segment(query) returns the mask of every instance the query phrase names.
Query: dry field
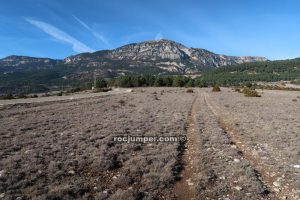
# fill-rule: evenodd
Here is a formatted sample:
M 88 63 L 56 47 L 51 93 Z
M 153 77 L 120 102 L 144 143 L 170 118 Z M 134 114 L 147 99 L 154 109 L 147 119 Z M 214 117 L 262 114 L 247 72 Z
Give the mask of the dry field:
M 0 106 L 0 199 L 176 199 L 300 199 L 300 139 L 300 93 L 287 91 L 263 91 L 262 97 L 258 98 L 245 97 L 241 94 L 225 88 L 220 92 L 213 93 L 210 89 L 194 89 L 194 93 L 187 93 L 186 89 L 170 88 L 137 88 L 130 92 L 78 99 L 5 105 Z M 128 136 L 126 135 L 155 136 L 187 136 L 187 142 L 146 143 L 118 143 L 113 141 L 113 136 Z
M 244 158 L 248 160 L 256 169 L 260 174 L 263 181 L 276 196 L 282 199 L 300 199 L 300 117 L 299 113 L 300 109 L 300 92 L 265 90 L 259 92 L 263 96 L 259 98 L 249 98 L 245 97 L 241 94 L 234 92 L 230 89 L 223 88 L 222 93 L 210 93 L 210 95 L 206 95 L 206 100 L 211 109 L 219 119 L 222 128 L 226 130 L 228 134 L 244 154 Z
M 134 144 L 113 143 L 113 135 L 179 135 L 185 133 L 185 123 L 195 94 L 185 93 L 185 89 L 178 90 L 174 89 L 151 89 L 143 90 L 139 89 L 134 92 L 124 94 L 69 101 L 48 102 L 28 104 L 7 105 L 1 108 L 0 122 L 1 126 L 0 135 L 0 169 L 1 173 L 0 192 L 4 199 L 14 199 L 18 197 L 25 199 L 71 199 L 75 198 L 82 199 L 118 199 L 122 198 L 129 199 L 139 198 L 150 199 L 154 196 L 172 196 L 171 189 L 181 165 L 178 156 L 181 144 L 176 143 Z

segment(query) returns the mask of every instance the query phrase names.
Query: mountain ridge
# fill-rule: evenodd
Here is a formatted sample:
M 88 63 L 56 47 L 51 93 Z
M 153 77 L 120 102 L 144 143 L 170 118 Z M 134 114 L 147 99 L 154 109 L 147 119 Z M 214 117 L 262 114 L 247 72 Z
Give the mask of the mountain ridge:
M 48 58 L 39 58 L 27 56 L 10 56 L 0 59 L 0 94 L 9 91 L 20 93 L 38 92 L 52 90 L 58 90 L 63 87 L 74 86 L 79 86 L 83 84 L 92 82 L 95 78 L 113 78 L 126 75 L 151 74 L 154 75 L 186 75 L 201 74 L 207 70 L 216 69 L 222 66 L 238 64 L 247 62 L 260 61 L 268 61 L 263 57 L 239 57 L 216 54 L 207 50 L 198 48 L 189 48 L 177 42 L 168 40 L 154 40 L 137 43 L 128 44 L 112 50 L 103 50 L 90 53 L 83 53 L 67 57 L 61 60 Z
M 249 62 L 253 60 L 266 60 L 266 58 L 260 57 L 243 57 L 227 56 L 213 53 L 204 49 L 189 48 L 175 42 L 163 41 L 153 41 L 126 45 L 112 50 L 104 50 L 91 53 L 84 53 L 71 56 L 61 60 L 45 58 L 40 58 L 16 56 L 7 57 L 0 60 L 0 93 L 4 94 L 8 92 L 19 94 L 27 93 L 44 92 L 73 87 L 89 87 L 95 78 L 113 78 L 128 75 L 134 75 L 129 77 L 136 77 L 135 75 L 149 74 L 156 75 L 182 75 L 191 74 L 192 77 L 198 76 L 200 82 L 210 85 L 217 83 L 221 85 L 239 84 L 243 82 L 260 81 L 271 81 L 286 80 L 299 82 L 299 74 L 300 58 L 280 61 L 273 61 Z M 218 65 L 233 63 L 232 65 L 219 67 L 213 65 L 215 61 Z M 208 67 L 201 65 L 201 62 L 206 63 Z M 241 64 L 234 63 L 245 62 Z M 5 67 L 2 63 L 6 63 Z
M 28 70 L 27 66 L 31 69 L 39 69 L 50 68 L 56 65 L 60 65 L 80 67 L 94 67 L 103 70 L 118 70 L 122 69 L 129 70 L 132 68 L 155 68 L 158 70 L 172 73 L 189 74 L 198 73 L 207 68 L 217 68 L 222 66 L 238 64 L 247 62 L 266 61 L 268 60 L 264 57 L 250 56 L 230 56 L 214 53 L 205 49 L 199 48 L 190 48 L 180 43 L 170 40 L 163 39 L 161 40 L 152 40 L 136 43 L 127 44 L 111 50 L 103 50 L 90 53 L 82 53 L 67 57 L 63 59 L 40 58 L 27 56 L 17 56 L 13 55 L 0 59 L 0 71 L 6 71 L 2 68 L 6 68 L 7 72 L 12 72 L 16 69 L 17 71 Z M 16 67 L 12 69 L 6 67 Z
M 206 68 L 215 68 L 227 65 L 240 64 L 245 62 L 266 61 L 268 60 L 264 57 L 244 56 L 228 56 L 220 54 L 216 54 L 205 49 L 197 48 L 189 48 L 180 43 L 173 41 L 164 39 L 162 40 L 153 40 L 128 44 L 115 49 L 109 50 L 97 51 L 93 53 L 84 53 L 68 57 L 63 60 L 64 64 L 82 64 L 88 66 L 92 66 L 105 67 L 106 62 L 113 62 L 122 61 L 124 65 L 131 67 L 145 67 L 149 66 L 159 68 L 170 72 L 181 73 L 196 73 L 201 71 Z M 97 63 L 97 59 L 101 61 Z

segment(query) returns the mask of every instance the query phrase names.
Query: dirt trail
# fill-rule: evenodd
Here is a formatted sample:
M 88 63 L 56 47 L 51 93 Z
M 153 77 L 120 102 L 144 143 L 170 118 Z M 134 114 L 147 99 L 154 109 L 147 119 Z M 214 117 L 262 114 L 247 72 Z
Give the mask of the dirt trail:
M 252 166 L 247 156 L 243 154 L 238 144 L 235 145 L 235 141 L 222 125 L 219 121 L 219 119 L 211 109 L 206 100 L 205 94 L 199 91 L 194 101 L 187 122 L 187 141 L 185 150 L 182 158 L 184 168 L 181 174 L 181 178 L 176 184 L 174 188 L 174 192 L 178 200 L 203 199 L 271 199 L 275 199 L 273 194 L 269 194 L 268 187 L 261 181 L 261 177 Z
M 272 196 L 275 199 L 294 199 L 292 195 L 293 193 L 293 188 L 291 188 L 289 183 L 288 183 L 279 189 L 281 190 L 276 189 L 273 184 L 276 180 L 277 179 L 279 178 L 284 174 L 280 175 L 277 171 L 276 173 L 269 168 L 266 164 L 264 164 L 263 160 L 256 156 L 252 154 L 251 148 L 247 146 L 245 142 L 239 133 L 230 125 L 224 122 L 224 121 L 221 116 L 214 107 L 216 105 L 212 105 L 208 99 L 210 97 L 209 96 L 206 92 L 205 97 L 205 101 L 208 107 L 217 118 L 219 122 L 220 127 L 226 131 L 226 132 L 230 137 L 232 142 L 236 145 L 238 149 L 242 152 L 243 156 L 257 172 L 261 178 L 261 181 L 271 190 Z M 277 173 L 277 176 L 272 176 L 272 174 L 276 174 Z
M 196 136 L 198 128 L 197 125 L 197 116 L 196 116 L 199 111 L 199 108 L 197 104 L 197 101 L 199 97 L 198 93 L 193 102 L 190 113 L 189 114 L 186 126 L 187 128 L 187 141 L 185 145 L 185 149 L 183 157 L 183 160 L 184 168 L 181 173 L 180 178 L 180 179 L 176 184 L 174 188 L 174 192 L 178 200 L 187 200 L 194 199 L 196 195 L 195 194 L 195 187 L 193 181 L 192 183 L 192 179 L 196 171 L 195 163 L 193 161 L 196 156 L 197 138 Z

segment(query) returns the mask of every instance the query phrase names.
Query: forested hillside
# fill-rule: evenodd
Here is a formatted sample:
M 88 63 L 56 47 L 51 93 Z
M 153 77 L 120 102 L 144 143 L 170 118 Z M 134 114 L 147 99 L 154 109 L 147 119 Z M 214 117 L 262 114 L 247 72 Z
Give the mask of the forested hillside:
M 212 84 L 227 85 L 235 85 L 246 82 L 255 82 L 260 81 L 269 82 L 285 80 L 294 81 L 298 82 L 300 78 L 300 58 L 296 58 L 298 59 L 275 61 L 261 62 L 247 63 L 223 67 L 204 73 L 201 80 L 210 85 Z
M 300 83 L 300 59 L 292 59 L 294 60 L 273 61 L 248 63 L 222 67 L 215 69 L 204 71 L 200 77 L 193 79 L 184 75 L 178 76 L 173 73 L 160 73 L 160 71 L 150 67 L 148 68 L 131 68 L 132 72 L 124 71 L 121 76 L 108 70 L 99 69 L 96 67 L 89 67 L 88 70 L 84 66 L 80 67 L 57 65 L 48 69 L 40 70 L 31 70 L 20 72 L 0 74 L 0 93 L 8 93 L 6 92 L 19 93 L 46 92 L 53 90 L 62 90 L 68 87 L 83 87 L 90 86 L 93 81 L 93 77 L 96 73 L 97 78 L 109 80 L 110 86 L 123 87 L 145 87 L 149 86 L 186 87 L 203 87 L 215 85 L 226 86 L 238 85 L 250 82 L 271 82 L 284 80 L 287 81 L 292 81 L 296 83 Z

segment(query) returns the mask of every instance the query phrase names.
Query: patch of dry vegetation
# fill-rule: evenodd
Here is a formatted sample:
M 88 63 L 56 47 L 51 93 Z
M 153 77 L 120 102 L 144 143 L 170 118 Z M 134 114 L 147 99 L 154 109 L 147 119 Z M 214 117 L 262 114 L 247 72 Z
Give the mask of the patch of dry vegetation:
M 144 136 L 178 135 L 185 134 L 185 122 L 195 94 L 186 94 L 185 89 L 164 89 L 163 95 L 159 96 L 159 102 L 153 98 L 154 89 L 149 88 L 141 91 L 137 89 L 133 92 L 126 94 L 67 101 L 12 105 L 2 107 L 0 111 L 0 122 L 1 126 L 0 135 L 0 193 L 8 199 L 20 198 L 25 199 L 136 199 L 170 198 L 174 195 L 170 191 L 181 168 L 179 157 L 182 144 L 176 143 L 130 144 L 113 142 L 113 136 L 139 135 Z
M 218 85 L 214 85 L 212 89 L 212 92 L 220 92 L 221 90 L 219 86 Z
M 255 89 L 247 88 L 249 87 L 244 87 L 242 93 L 243 91 L 244 96 L 249 97 L 261 97 Z

